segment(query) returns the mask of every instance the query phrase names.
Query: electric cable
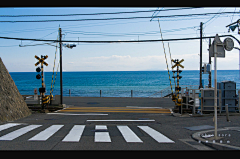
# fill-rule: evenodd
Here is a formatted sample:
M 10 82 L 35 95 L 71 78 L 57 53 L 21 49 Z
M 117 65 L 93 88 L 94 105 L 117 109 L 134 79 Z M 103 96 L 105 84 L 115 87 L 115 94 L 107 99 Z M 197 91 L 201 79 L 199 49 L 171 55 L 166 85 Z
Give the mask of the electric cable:
M 2 23 L 10 23 L 27 22 L 61 22 L 59 21 L 63 22 L 66 21 L 64 22 L 77 21 L 93 21 L 110 20 L 117 20 L 134 19 L 143 19 L 152 18 L 148 16 L 144 16 L 146 17 L 123 17 L 107 18 L 90 19 L 63 19 L 47 20 L 24 20 L 8 21 L 0 21 Z M 197 16 L 205 16 L 217 14 L 231 14 L 235 13 L 236 14 L 240 14 L 240 12 L 221 12 L 219 13 L 207 13 L 191 14 L 175 15 L 158 16 L 154 16 L 157 18 L 165 18 L 180 17 Z
M 84 16 L 89 15 L 87 16 L 92 15 L 97 15 L 112 14 L 124 14 L 128 13 L 126 14 L 133 13 L 138 13 L 151 12 L 155 12 L 160 10 L 156 9 L 158 10 L 154 9 L 156 10 L 135 11 L 121 12 L 117 12 L 101 13 L 96 13 L 80 14 L 66 14 L 50 15 L 0 15 L 0 17 L 42 17 L 57 16 L 82 16 L 82 15 Z M 201 7 L 187 7 L 183 8 L 177 8 L 162 10 L 161 11 L 166 11 L 181 10 L 189 9 L 198 8 L 203 8 Z

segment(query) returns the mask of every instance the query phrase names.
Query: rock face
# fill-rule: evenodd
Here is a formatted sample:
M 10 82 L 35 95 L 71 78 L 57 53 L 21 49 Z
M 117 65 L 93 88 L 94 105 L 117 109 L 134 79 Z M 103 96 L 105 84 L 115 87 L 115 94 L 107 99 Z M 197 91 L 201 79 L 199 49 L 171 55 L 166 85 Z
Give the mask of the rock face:
M 3 63 L 1 57 L 0 60 L 0 121 L 11 121 L 19 119 L 27 116 L 31 114 L 31 112 L 28 108 L 27 105 L 22 96 L 19 92 L 18 89 L 5 66 Z

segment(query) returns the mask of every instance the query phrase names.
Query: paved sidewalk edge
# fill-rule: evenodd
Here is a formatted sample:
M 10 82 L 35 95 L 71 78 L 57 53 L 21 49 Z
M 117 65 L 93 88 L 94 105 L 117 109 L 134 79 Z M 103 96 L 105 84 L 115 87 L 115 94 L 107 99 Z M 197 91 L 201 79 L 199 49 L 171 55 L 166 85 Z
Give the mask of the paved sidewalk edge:
M 201 141 L 202 144 L 209 146 L 217 150 L 240 150 L 240 147 L 230 145 L 217 143 L 210 142 L 206 142 L 206 140 L 200 137 L 200 134 L 204 134 L 205 133 L 214 131 L 214 129 L 210 129 L 212 130 L 208 130 L 194 133 L 193 135 L 192 133 L 192 138 L 197 141 Z M 230 130 L 226 128 L 225 128 L 221 128 L 217 130 L 219 131 Z

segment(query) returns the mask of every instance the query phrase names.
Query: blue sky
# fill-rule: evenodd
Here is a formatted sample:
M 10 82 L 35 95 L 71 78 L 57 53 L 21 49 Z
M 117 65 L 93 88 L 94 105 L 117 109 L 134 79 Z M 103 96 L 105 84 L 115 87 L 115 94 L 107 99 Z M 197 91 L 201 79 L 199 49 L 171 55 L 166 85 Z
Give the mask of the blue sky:
M 150 19 L 111 20 L 103 21 L 62 22 L 20 23 L 1 23 L 0 28 L 0 36 L 26 38 L 57 39 L 59 24 L 62 30 L 64 40 L 132 40 L 161 39 L 157 18 L 150 22 Z M 166 70 L 166 64 L 162 42 L 155 42 L 153 43 L 123 43 L 97 44 L 75 43 L 78 47 L 71 49 L 63 47 L 63 71 L 127 71 L 150 70 Z M 237 29 L 233 32 L 228 33 L 228 29 L 225 26 L 239 19 L 239 14 L 231 14 L 212 17 L 215 15 L 193 18 L 170 18 L 160 19 L 160 24 L 164 39 L 175 38 L 200 37 L 199 28 L 200 22 L 204 22 L 204 36 L 212 36 L 226 34 L 231 34 L 238 38 Z M 55 47 L 46 44 L 33 46 L 19 47 L 19 44 L 28 45 L 42 44 L 46 42 L 21 41 L 0 39 L 0 56 L 9 72 L 35 72 L 36 66 L 34 65 L 37 61 L 33 56 L 49 55 L 46 61 L 49 65 L 45 67 L 45 71 L 52 71 L 55 54 Z M 122 7 L 95 7 L 49 8 L 0 8 L 0 15 L 62 14 L 98 13 L 132 11 L 147 10 L 157 9 L 158 7 L 147 8 L 131 7 L 126 8 Z M 199 40 L 193 40 L 191 41 L 173 41 L 169 42 L 172 56 L 173 59 L 184 59 L 183 65 L 185 70 L 195 70 L 199 69 L 199 60 L 200 44 Z M 59 17 L 0 17 L 0 20 L 32 20 L 55 19 L 76 19 L 99 18 L 147 16 L 152 16 L 153 12 L 148 12 L 144 13 L 106 15 Z M 220 12 L 239 12 L 240 8 L 229 7 L 202 8 L 183 10 L 159 12 L 158 15 L 190 14 Z M 220 70 L 237 70 L 239 67 L 239 51 L 234 49 L 230 52 L 226 52 L 226 58 L 218 58 L 218 64 L 217 68 Z M 208 62 L 208 39 L 203 40 L 203 62 Z M 164 42 L 168 60 L 170 66 L 170 61 L 168 43 Z M 57 55 L 56 68 L 59 60 L 59 50 Z M 178 32 L 174 29 L 184 28 Z M 235 46 L 239 47 L 235 40 Z M 163 9 L 171 9 L 166 7 Z M 221 38 L 222 42 L 225 39 Z

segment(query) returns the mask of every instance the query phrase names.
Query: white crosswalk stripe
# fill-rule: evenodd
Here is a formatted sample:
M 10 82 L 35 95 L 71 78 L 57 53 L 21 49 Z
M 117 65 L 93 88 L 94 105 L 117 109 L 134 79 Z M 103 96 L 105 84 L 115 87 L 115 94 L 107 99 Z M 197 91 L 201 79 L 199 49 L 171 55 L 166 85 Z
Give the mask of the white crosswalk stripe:
M 117 127 L 123 136 L 126 142 L 143 142 L 131 129 L 127 126 L 117 126 Z
M 111 139 L 109 135 L 109 132 L 95 132 L 95 135 L 94 142 L 111 142 Z M 107 130 L 107 126 L 105 125 L 96 125 L 95 128 L 95 130 Z
M 31 141 L 31 140 L 38 141 L 44 141 L 46 140 L 59 130 L 60 128 L 64 126 L 65 125 L 53 125 L 48 128 L 44 130 L 30 139 L 28 140 Z
M 41 125 L 28 125 L 16 130 L 2 136 L 0 136 L 0 141 L 2 140 L 6 140 L 10 141 L 15 139 L 33 130 L 35 131 L 35 136 L 31 137 L 28 141 L 45 141 L 47 140 L 61 129 L 65 125 L 52 125 L 46 128 L 42 131 L 38 133 L 36 128 L 43 126 Z M 84 131 L 88 131 L 89 130 L 85 130 L 86 125 L 73 125 L 72 129 L 68 132 L 62 140 L 62 142 L 81 142 L 80 140 Z M 135 132 L 130 129 L 129 126 L 125 125 L 116 125 L 117 128 L 123 137 L 126 142 L 131 143 L 143 143 L 143 142 L 135 133 Z M 141 130 L 142 130 L 151 137 L 159 143 L 175 143 L 175 142 L 159 132 L 148 126 L 136 126 Z M 95 125 L 94 142 L 105 142 L 112 143 L 111 139 L 110 134 L 107 128 L 107 125 Z M 16 123 L 9 123 L 1 125 L 0 124 L 0 128 L 1 134 L 5 130 L 7 129 L 22 124 Z
M 64 139 L 61 141 L 68 142 L 79 142 L 80 139 L 82 134 L 85 127 L 85 125 L 74 125 L 74 126 Z
M 12 140 L 28 132 L 41 126 L 43 125 L 30 125 L 28 126 L 27 126 L 12 132 L 1 137 L 0 136 L 0 140 Z
M 6 124 L 0 126 L 0 131 L 7 129 L 14 126 L 21 125 L 18 123 L 10 123 Z
M 158 142 L 161 143 L 173 143 L 175 142 L 171 140 L 162 134 L 157 131 L 153 129 L 148 126 L 138 126 L 138 127 L 147 133 Z

